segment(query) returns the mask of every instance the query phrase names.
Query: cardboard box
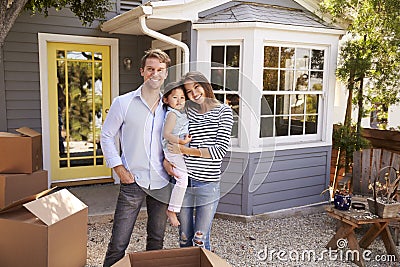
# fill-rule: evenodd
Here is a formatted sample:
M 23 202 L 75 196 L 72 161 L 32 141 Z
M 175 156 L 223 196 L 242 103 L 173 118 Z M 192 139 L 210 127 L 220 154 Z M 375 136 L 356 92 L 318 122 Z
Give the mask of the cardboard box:
M 47 189 L 48 189 L 48 172 L 44 170 L 40 170 L 29 174 L 0 174 L 0 209 L 2 209 L 16 201 L 29 196 L 37 194 Z
M 42 153 L 42 145 L 41 134 L 29 128 L 24 127 L 17 130 L 20 134 L 16 134 L 4 132 L 0 132 L 0 173 L 31 173 L 38 170 L 41 170 L 43 166 Z
M 171 249 L 140 252 L 136 252 L 125 255 L 126 256 L 112 266 L 115 267 L 179 267 L 208 267 L 212 266 L 219 267 L 227 267 L 231 265 L 214 253 L 203 248 L 197 247 L 189 247 L 187 248 Z
M 87 254 L 87 232 L 88 210 L 87 206 L 66 189 L 63 189 L 40 198 L 40 194 L 34 197 L 35 200 L 27 202 L 21 206 L 16 203 L 4 209 L 0 213 L 0 266 L 24 267 L 28 266 L 53 267 L 76 267 L 85 266 Z M 25 202 L 22 199 L 20 203 Z

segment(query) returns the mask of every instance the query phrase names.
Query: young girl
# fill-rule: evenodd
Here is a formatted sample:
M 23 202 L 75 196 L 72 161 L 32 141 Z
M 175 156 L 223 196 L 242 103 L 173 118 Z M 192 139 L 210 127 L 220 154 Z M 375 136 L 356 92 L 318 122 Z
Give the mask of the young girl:
M 163 102 L 168 106 L 163 129 L 163 145 L 165 158 L 175 166 L 174 170 L 176 183 L 172 191 L 168 209 L 167 210 L 167 215 L 171 225 L 176 227 L 180 225 L 176 213 L 180 212 L 184 196 L 188 182 L 188 175 L 184 159 L 181 154 L 173 154 L 168 151 L 167 146 L 168 143 L 174 143 L 182 145 L 185 145 L 191 141 L 188 130 L 189 121 L 184 110 L 186 98 L 184 88 L 178 83 L 168 83 L 165 88 L 165 92 L 163 96 Z

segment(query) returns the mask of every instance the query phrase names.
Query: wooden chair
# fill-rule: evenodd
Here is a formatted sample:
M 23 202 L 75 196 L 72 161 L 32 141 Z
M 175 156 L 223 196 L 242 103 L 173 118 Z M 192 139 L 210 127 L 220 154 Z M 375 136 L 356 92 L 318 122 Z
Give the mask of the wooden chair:
M 387 166 L 393 166 L 396 170 L 400 170 L 400 154 L 384 149 L 379 149 L 373 148 L 371 149 L 363 149 L 362 151 L 358 151 L 354 152 L 353 157 L 352 179 L 351 186 L 353 195 L 372 196 L 372 190 L 368 189 L 369 184 L 373 183 L 374 178 L 378 175 L 379 170 Z M 391 225 L 394 229 L 394 240 L 397 246 L 399 245 L 399 237 L 400 223 L 391 223 Z M 390 168 L 391 169 L 389 174 L 392 182 L 396 174 L 394 170 Z M 379 180 L 383 182 L 385 173 L 383 171 Z

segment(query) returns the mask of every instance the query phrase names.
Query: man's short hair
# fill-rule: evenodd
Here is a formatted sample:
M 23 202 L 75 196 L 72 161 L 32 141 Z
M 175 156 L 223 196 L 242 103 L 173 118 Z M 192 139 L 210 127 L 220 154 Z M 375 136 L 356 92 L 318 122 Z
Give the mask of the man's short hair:
M 144 68 L 146 63 L 146 60 L 149 58 L 158 58 L 161 63 L 165 63 L 167 68 L 170 66 L 171 60 L 169 56 L 163 51 L 160 49 L 150 49 L 146 51 L 145 50 L 145 55 L 142 57 L 141 62 L 141 68 Z

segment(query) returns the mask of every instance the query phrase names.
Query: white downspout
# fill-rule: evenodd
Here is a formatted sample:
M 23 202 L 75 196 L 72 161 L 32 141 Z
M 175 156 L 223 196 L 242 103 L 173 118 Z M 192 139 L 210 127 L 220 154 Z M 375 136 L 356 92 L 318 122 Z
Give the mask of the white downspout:
M 139 17 L 139 23 L 141 31 L 145 34 L 151 37 L 158 39 L 162 41 L 179 47 L 183 50 L 184 64 L 183 69 L 186 74 L 189 70 L 189 50 L 188 46 L 184 43 L 168 36 L 160 33 L 156 31 L 149 29 L 146 24 L 146 15 L 143 15 Z

